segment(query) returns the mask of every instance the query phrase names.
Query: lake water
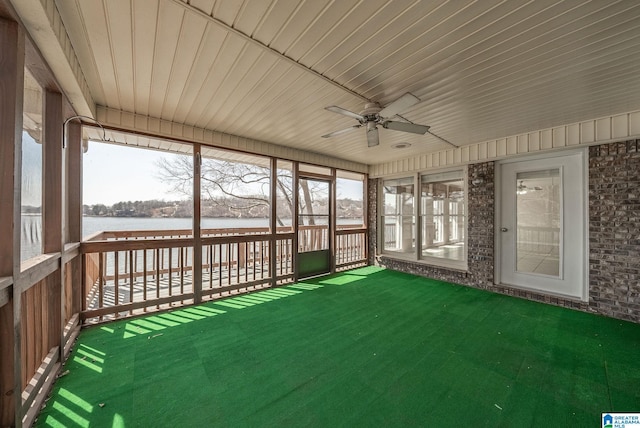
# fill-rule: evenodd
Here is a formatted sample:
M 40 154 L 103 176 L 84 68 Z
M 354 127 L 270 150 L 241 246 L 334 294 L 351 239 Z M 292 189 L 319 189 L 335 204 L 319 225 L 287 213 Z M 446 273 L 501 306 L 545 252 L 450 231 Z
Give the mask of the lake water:
M 87 237 L 97 232 L 109 230 L 113 231 L 132 230 L 159 230 L 182 229 L 192 229 L 193 220 L 190 218 L 145 218 L 123 217 L 83 217 L 83 237 Z M 203 218 L 201 224 L 201 228 L 233 228 L 256 227 L 269 227 L 269 219 L 253 218 Z
M 83 239 L 99 231 L 148 230 L 192 229 L 192 218 L 145 218 L 123 217 L 85 217 L 83 219 Z M 42 226 L 41 215 L 22 215 L 21 240 L 21 260 L 23 261 L 42 253 Z M 269 227 L 269 220 L 262 218 L 203 218 L 201 228 L 232 228 Z M 338 224 L 352 224 L 360 222 L 353 219 L 339 219 Z

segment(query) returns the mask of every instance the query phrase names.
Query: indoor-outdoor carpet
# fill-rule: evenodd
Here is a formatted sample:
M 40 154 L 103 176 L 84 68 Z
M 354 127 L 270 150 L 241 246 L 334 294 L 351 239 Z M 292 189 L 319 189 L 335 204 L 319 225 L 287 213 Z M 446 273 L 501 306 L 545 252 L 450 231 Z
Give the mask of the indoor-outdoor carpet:
M 422 426 L 601 427 L 601 412 L 640 412 L 640 325 L 373 267 L 368 267 L 283 287 L 130 320 L 124 320 L 83 330 L 37 422 L 37 426 L 95 427 L 234 427 L 303 426 L 326 427 Z

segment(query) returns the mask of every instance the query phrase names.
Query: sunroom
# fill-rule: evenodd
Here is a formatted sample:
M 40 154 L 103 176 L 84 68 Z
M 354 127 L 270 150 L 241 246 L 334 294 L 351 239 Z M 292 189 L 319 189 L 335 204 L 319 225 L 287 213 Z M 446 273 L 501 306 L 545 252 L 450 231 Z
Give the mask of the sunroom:
M 579 424 L 603 413 L 640 411 L 640 367 L 629 356 L 640 351 L 639 219 L 640 159 L 640 6 L 635 2 L 315 1 L 117 0 L 0 0 L 0 359 L 0 426 L 144 425 L 155 419 L 134 416 L 144 396 L 92 401 L 67 385 L 74 378 L 92 384 L 95 373 L 127 372 L 86 339 L 121 332 L 123 350 L 133 343 L 158 344 L 160 361 L 183 362 L 169 347 L 191 337 L 225 351 L 212 337 L 226 337 L 225 324 L 255 346 L 248 361 L 277 361 L 259 376 L 248 365 L 228 366 L 228 372 L 251 373 L 235 378 L 238 400 L 220 413 L 180 403 L 165 424 L 298 424 L 316 426 L 453 422 L 534 425 L 553 420 Z M 546 388 L 526 383 L 526 366 L 540 377 L 554 373 L 574 386 L 558 385 L 558 409 Z M 489 397 L 464 382 L 466 375 L 492 389 L 499 377 L 508 389 Z M 543 392 L 532 401 L 549 410 L 549 419 L 535 419 L 540 409 L 521 398 L 532 389 Z M 603 345 L 620 347 L 615 358 L 595 350 Z M 233 329 L 249 325 L 271 327 L 251 334 Z M 518 366 L 513 372 L 496 368 L 501 358 Z M 277 377 L 289 368 L 299 376 L 295 381 Z M 462 399 L 469 403 L 468 412 L 453 414 Z M 299 341 L 269 335 L 279 328 Z M 438 346 L 448 358 L 440 361 L 431 346 Z M 256 395 L 255 407 L 242 407 Z

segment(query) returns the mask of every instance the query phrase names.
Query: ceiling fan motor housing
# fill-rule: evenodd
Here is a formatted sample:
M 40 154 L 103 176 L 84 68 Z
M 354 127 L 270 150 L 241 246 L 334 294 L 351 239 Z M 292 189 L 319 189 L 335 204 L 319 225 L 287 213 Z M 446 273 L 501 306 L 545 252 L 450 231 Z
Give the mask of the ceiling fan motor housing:
M 359 113 L 365 119 L 361 123 L 364 125 L 372 122 L 375 123 L 380 123 L 381 118 L 378 114 L 382 109 L 379 104 L 375 103 L 367 103 L 364 110 Z

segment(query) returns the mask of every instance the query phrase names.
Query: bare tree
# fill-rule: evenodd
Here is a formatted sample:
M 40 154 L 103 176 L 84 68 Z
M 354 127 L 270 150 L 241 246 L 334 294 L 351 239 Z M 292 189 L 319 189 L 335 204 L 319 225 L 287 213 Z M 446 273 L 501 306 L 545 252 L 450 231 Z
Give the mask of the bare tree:
M 201 167 L 201 189 L 203 202 L 212 206 L 224 206 L 233 211 L 240 212 L 246 212 L 257 207 L 269 207 L 270 181 L 270 168 L 259 165 L 218 159 L 204 158 Z M 158 175 L 161 180 L 170 186 L 171 192 L 192 196 L 192 187 L 194 170 L 192 159 L 185 156 L 181 156 L 170 159 L 163 158 L 158 161 Z M 282 169 L 278 171 L 276 183 L 278 204 L 277 210 L 277 221 L 280 226 L 285 224 L 283 219 L 294 215 L 292 196 L 294 190 L 292 186 L 292 175 L 290 171 Z M 318 200 L 319 190 L 305 180 L 301 180 L 300 185 L 301 191 L 299 201 L 300 213 L 308 214 L 309 224 L 314 224 L 313 213 L 313 204 Z

